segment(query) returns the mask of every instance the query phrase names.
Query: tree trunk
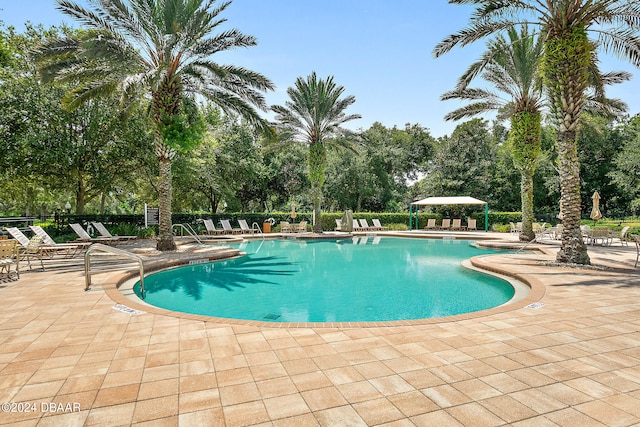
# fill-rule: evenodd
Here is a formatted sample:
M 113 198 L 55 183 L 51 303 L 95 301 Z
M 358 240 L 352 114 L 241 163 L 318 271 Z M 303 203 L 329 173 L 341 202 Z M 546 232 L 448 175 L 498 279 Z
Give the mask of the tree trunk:
M 315 222 L 312 230 L 316 233 L 322 233 L 323 231 L 321 219 L 321 205 L 323 197 L 322 191 L 325 179 L 325 173 L 327 160 L 326 155 L 326 150 L 322 142 L 315 142 L 309 145 L 309 153 L 308 157 L 309 165 L 309 175 L 311 186 L 311 197 L 314 206 Z
M 157 241 L 157 249 L 161 251 L 166 251 L 175 250 L 176 246 L 173 238 L 172 229 L 172 209 L 171 205 L 172 189 L 171 160 L 167 158 L 163 157 L 159 159 L 159 180 L 158 184 L 159 192 L 159 233 Z
M 561 202 L 563 217 L 562 222 L 563 228 L 561 246 L 556 258 L 556 262 L 565 263 L 589 264 L 590 261 L 580 228 L 581 210 L 579 163 L 577 151 L 577 133 L 589 80 L 588 70 L 592 60 L 593 46 L 589 40 L 583 27 L 577 26 L 567 28 L 563 27 L 553 28 L 545 46 L 545 58 L 544 73 L 552 111 L 559 124 L 558 138 L 556 146 L 561 195 Z
M 82 214 L 84 210 L 86 191 L 86 187 L 81 173 L 78 173 L 78 178 L 76 194 L 76 206 L 75 213 L 78 215 Z
M 563 216 L 562 221 L 563 228 L 561 248 L 556 257 L 557 262 L 581 264 L 590 264 L 590 259 L 588 255 L 586 246 L 583 240 L 580 227 L 581 211 L 580 183 L 576 133 L 571 131 L 560 131 L 557 144 L 558 158 L 558 166 L 560 173 L 561 203 Z
M 519 237 L 519 241 L 525 241 L 529 242 L 535 238 L 535 234 L 532 227 L 534 218 L 533 205 L 534 194 L 533 193 L 533 171 L 530 169 L 525 169 L 521 171 L 521 199 L 522 221 L 522 230 Z

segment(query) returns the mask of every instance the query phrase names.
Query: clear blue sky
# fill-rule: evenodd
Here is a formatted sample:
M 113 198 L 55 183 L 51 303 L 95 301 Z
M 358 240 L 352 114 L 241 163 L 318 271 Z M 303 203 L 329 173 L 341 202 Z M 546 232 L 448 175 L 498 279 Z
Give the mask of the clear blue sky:
M 348 112 L 362 114 L 362 119 L 353 122 L 349 127 L 366 129 L 376 120 L 388 126 L 418 123 L 430 129 L 434 137 L 450 134 L 456 124 L 442 120 L 445 113 L 462 105 L 453 101 L 442 102 L 438 100 L 442 93 L 453 88 L 457 79 L 484 49 L 484 41 L 453 51 L 438 59 L 432 58 L 432 49 L 441 39 L 465 26 L 472 8 L 448 4 L 445 0 L 235 0 L 222 16 L 228 19 L 223 28 L 235 28 L 258 39 L 258 46 L 220 54 L 217 59 L 221 63 L 241 65 L 265 75 L 277 85 L 277 91 L 267 94 L 268 104 L 283 104 L 286 100 L 286 89 L 300 76 L 306 76 L 314 70 L 322 77 L 333 75 L 337 83 L 345 87 L 345 94 L 356 96 L 356 102 Z M 0 0 L 0 20 L 21 30 L 25 21 L 48 26 L 74 21 L 56 10 L 54 0 Z M 609 96 L 620 98 L 629 105 L 631 115 L 640 112 L 640 83 L 638 70 L 628 64 L 602 54 L 602 70 L 626 70 L 635 74 L 632 80 L 609 90 Z M 485 87 L 479 81 L 475 87 Z M 85 5 L 87 0 L 76 0 Z

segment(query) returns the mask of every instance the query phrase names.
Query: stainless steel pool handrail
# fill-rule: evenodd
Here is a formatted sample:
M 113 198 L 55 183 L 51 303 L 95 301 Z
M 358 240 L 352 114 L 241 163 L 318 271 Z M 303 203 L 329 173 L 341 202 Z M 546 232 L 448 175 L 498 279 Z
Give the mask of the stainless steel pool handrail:
M 184 230 L 200 244 L 204 244 L 201 240 L 197 235 L 197 234 L 189 224 L 182 224 L 178 223 L 180 224 L 173 224 L 172 229 L 176 227 L 179 227 Z
M 142 298 L 143 300 L 145 295 L 144 284 L 144 269 L 142 257 L 127 251 L 103 244 L 95 243 L 88 248 L 84 256 L 85 280 L 85 291 L 88 291 L 91 285 L 91 272 L 101 272 L 121 270 L 124 268 L 121 265 L 109 267 L 99 267 L 92 269 L 91 266 L 91 253 L 97 251 L 118 255 L 132 259 L 138 262 L 140 278 L 140 289 Z
M 263 232 L 260 226 L 257 222 L 253 222 L 252 227 L 253 230 L 254 226 L 257 228 L 260 233 L 263 240 L 265 239 L 264 233 Z

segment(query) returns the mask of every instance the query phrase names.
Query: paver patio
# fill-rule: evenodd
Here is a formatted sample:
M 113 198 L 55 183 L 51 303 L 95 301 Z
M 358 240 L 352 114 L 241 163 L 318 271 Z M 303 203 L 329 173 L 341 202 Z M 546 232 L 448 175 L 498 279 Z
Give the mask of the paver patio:
M 634 269 L 635 247 L 589 248 L 593 263 L 608 268 L 603 270 L 550 267 L 553 255 L 538 252 L 514 255 L 483 256 L 474 263 L 517 274 L 535 285 L 537 309 L 518 304 L 510 308 L 431 322 L 408 322 L 403 325 L 311 327 L 287 328 L 229 321 L 207 321 L 148 310 L 140 315 L 115 310 L 111 290 L 115 276 L 99 275 L 90 292 L 84 292 L 84 274 L 79 267 L 23 272 L 21 280 L 0 283 L 0 402 L 15 403 L 1 406 L 0 424 L 13 426 L 110 425 L 309 426 L 313 425 L 476 426 L 628 426 L 640 424 L 640 269 Z

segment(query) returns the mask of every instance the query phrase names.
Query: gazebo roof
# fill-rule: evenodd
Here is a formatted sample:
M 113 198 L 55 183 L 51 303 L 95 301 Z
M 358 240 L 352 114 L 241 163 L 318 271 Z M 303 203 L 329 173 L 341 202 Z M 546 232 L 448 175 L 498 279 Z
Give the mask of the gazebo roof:
M 466 205 L 483 204 L 487 204 L 487 202 L 467 196 L 459 196 L 457 197 L 430 197 L 411 203 L 413 205 Z

